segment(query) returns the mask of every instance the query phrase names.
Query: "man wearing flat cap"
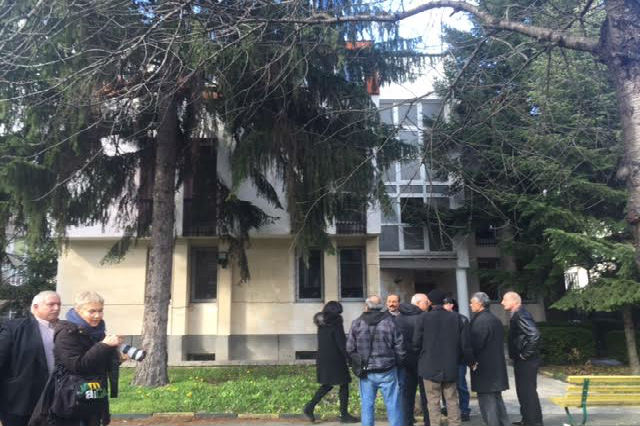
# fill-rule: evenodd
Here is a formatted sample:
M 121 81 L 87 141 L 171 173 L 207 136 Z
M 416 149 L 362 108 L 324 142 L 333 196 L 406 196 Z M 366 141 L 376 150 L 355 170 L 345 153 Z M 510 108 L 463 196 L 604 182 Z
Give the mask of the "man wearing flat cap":
M 418 374 L 423 378 L 427 396 L 429 415 L 431 425 L 440 425 L 441 415 L 439 403 L 442 392 L 448 404 L 448 425 L 453 426 L 461 426 L 461 417 L 457 390 L 458 370 L 458 363 L 461 358 L 467 366 L 474 364 L 473 354 L 470 343 L 468 326 L 462 321 L 457 313 L 448 311 L 443 308 L 444 294 L 440 289 L 435 289 L 428 293 L 428 298 L 431 305 L 431 311 L 424 313 L 414 329 L 413 342 L 414 350 L 421 354 L 418 363 Z

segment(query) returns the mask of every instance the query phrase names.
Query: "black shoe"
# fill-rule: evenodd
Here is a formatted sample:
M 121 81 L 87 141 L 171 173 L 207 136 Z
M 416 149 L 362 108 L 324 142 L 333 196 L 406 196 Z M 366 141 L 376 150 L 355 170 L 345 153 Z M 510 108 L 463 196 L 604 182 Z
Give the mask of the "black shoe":
M 311 423 L 315 422 L 314 411 L 314 407 L 308 404 L 304 406 L 303 411 L 304 414 Z
M 360 419 L 347 413 L 348 414 L 342 415 L 340 417 L 340 422 L 343 423 L 359 423 L 360 421 Z
M 462 422 L 466 422 L 470 421 L 470 414 L 464 413 L 462 414 L 461 415 L 461 420 Z
M 448 412 L 446 407 L 442 407 L 440 411 L 441 411 L 441 415 L 446 416 L 448 416 Z
M 517 426 L 523 426 L 527 425 L 523 422 L 525 421 L 519 420 L 521 421 L 516 421 L 512 422 L 512 425 Z

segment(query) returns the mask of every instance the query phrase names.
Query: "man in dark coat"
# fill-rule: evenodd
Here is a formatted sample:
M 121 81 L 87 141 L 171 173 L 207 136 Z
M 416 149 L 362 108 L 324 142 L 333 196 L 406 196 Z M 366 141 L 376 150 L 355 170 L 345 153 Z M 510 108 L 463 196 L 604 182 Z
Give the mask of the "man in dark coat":
M 53 368 L 53 325 L 57 322 L 60 309 L 60 298 L 54 291 L 44 291 L 34 297 L 31 308 L 31 314 L 26 318 L 9 321 L 0 327 L 0 419 L 4 426 L 26 426 L 44 387 Z
M 440 403 L 440 397 L 443 393 L 448 403 L 448 426 L 460 426 L 461 420 L 457 390 L 458 370 L 458 364 L 461 357 L 467 365 L 473 364 L 474 360 L 469 341 L 468 327 L 464 324 L 457 313 L 444 310 L 442 306 L 445 295 L 440 289 L 434 289 L 427 295 L 432 307 L 432 311 L 422 314 L 414 332 L 413 341 L 414 350 L 420 353 L 418 364 L 418 373 L 423 378 L 427 396 L 430 421 L 431 425 L 438 426 L 441 420 Z
M 490 298 L 484 292 L 477 292 L 471 297 L 470 304 L 472 315 L 470 330 L 471 343 L 476 363 L 471 372 L 471 382 L 472 390 L 477 392 L 480 410 L 484 423 L 488 426 L 510 426 L 511 423 L 506 411 L 501 392 L 509 388 L 504 351 L 504 333 L 502 324 L 498 318 L 489 311 Z
M 466 380 L 466 375 L 467 367 L 463 360 L 461 360 L 458 366 L 459 370 L 458 375 L 457 389 L 459 398 L 459 405 L 461 413 L 461 420 L 464 422 L 470 421 L 470 395 Z M 456 299 L 452 297 L 446 297 L 443 302 L 443 308 L 448 311 L 457 313 L 467 328 L 469 325 L 469 319 L 465 316 L 459 313 L 459 308 Z M 447 411 L 446 404 L 446 399 L 442 399 L 445 401 L 442 411 L 446 416 Z
M 418 374 L 417 367 L 419 353 L 414 351 L 412 343 L 414 330 L 421 314 L 427 310 L 428 306 L 428 300 L 426 294 L 418 293 L 413 296 L 411 300 L 411 304 L 401 303 L 398 309 L 399 315 L 395 317 L 396 325 L 402 335 L 407 357 L 404 365 L 399 369 L 400 385 L 403 400 L 405 420 L 405 426 L 412 426 L 415 422 L 414 413 L 415 398 L 417 389 L 419 386 L 421 407 L 423 413 L 425 426 L 430 426 L 427 407 L 424 385 Z
M 522 420 L 514 423 L 519 425 L 534 426 L 543 426 L 543 421 L 541 408 L 537 391 L 537 374 L 540 363 L 539 351 L 540 341 L 540 334 L 530 313 L 522 305 L 521 298 L 516 292 L 508 292 L 503 297 L 502 304 L 505 310 L 511 313 L 508 341 L 509 355 L 513 361 L 516 391 L 521 410 Z

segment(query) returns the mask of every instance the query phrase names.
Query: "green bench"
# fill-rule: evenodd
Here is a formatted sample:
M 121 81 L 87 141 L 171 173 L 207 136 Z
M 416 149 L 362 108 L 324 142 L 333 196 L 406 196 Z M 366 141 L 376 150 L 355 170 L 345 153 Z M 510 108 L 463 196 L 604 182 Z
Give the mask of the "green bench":
M 555 405 L 564 407 L 570 422 L 572 426 L 576 424 L 569 410 L 569 407 L 575 407 L 582 408 L 583 416 L 582 425 L 586 424 L 588 417 L 587 406 L 607 406 L 640 405 L 640 376 L 608 376 L 598 375 L 596 376 L 570 376 L 567 378 L 568 386 L 566 395 L 559 397 L 550 398 Z

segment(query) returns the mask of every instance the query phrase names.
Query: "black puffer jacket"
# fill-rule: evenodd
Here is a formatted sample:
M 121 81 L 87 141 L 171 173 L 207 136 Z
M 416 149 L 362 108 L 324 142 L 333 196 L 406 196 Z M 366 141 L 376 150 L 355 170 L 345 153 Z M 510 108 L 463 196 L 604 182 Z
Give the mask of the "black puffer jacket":
M 318 342 L 318 354 L 316 363 L 317 369 L 317 380 L 319 384 L 336 385 L 350 382 L 350 376 L 347 365 L 346 338 L 341 315 L 337 314 L 318 312 L 313 319 L 318 328 L 317 336 Z
M 525 308 L 521 306 L 519 310 L 513 313 L 510 322 L 508 341 L 509 356 L 513 360 L 521 360 L 538 359 L 540 351 L 540 334 L 531 314 Z
M 108 387 L 107 380 L 111 386 L 111 397 L 117 396 L 117 385 L 118 355 L 115 348 L 100 342 L 94 342 L 89 335 L 86 330 L 68 321 L 59 321 L 55 328 L 54 347 L 55 363 L 61 365 L 70 373 L 99 380 L 104 388 Z M 93 418 L 100 419 L 103 425 L 109 424 L 110 419 L 108 399 L 104 399 L 104 404 L 97 409 Z M 75 424 L 65 420 L 64 424 Z
M 419 307 L 412 304 L 404 303 L 399 304 L 399 316 L 394 317 L 396 325 L 403 337 L 403 342 L 406 353 L 405 367 L 416 370 L 417 366 L 419 353 L 414 350 L 412 342 L 414 331 L 423 311 Z

